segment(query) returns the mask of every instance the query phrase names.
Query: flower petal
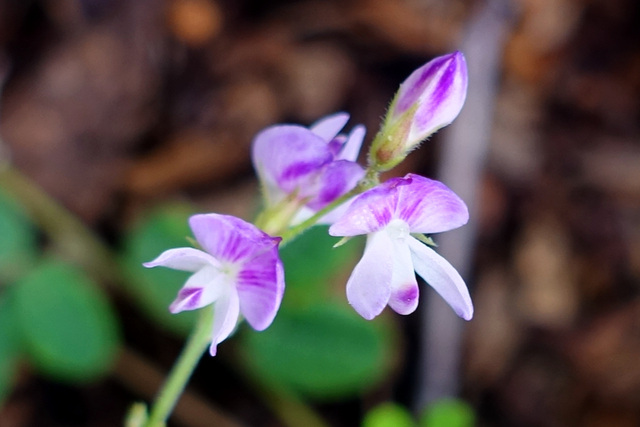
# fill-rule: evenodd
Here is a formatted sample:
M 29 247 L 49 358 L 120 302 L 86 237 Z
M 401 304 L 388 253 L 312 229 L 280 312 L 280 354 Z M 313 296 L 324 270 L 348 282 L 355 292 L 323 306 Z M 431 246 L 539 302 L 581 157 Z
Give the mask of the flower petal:
M 252 149 L 252 159 L 257 172 L 266 189 L 268 202 L 272 204 L 278 202 L 282 194 L 289 194 L 302 189 L 301 179 L 305 179 L 334 158 L 326 141 L 305 127 L 293 125 L 279 125 L 270 127 L 260 132 L 254 139 Z
M 149 262 L 143 263 L 143 266 L 149 268 L 160 266 L 182 271 L 195 272 L 201 269 L 207 265 L 211 265 L 218 266 L 219 264 L 217 260 L 207 253 L 197 249 L 185 247 L 166 250 L 155 259 Z
M 232 333 L 236 326 L 239 315 L 239 298 L 235 289 L 231 288 L 225 293 L 214 303 L 214 317 L 212 331 L 212 340 L 210 348 L 210 352 L 211 356 L 215 356 L 217 351 L 217 345 L 228 337 Z
M 403 178 L 392 178 L 384 183 L 357 196 L 350 205 L 345 214 L 330 227 L 329 234 L 335 236 L 352 236 L 371 233 L 381 230 L 394 218 L 398 199 L 398 192 L 396 187 L 408 184 L 411 181 Z
M 366 133 L 366 128 L 362 125 L 356 125 L 352 130 L 349 135 L 347 140 L 344 144 L 339 153 L 336 159 L 346 160 L 356 162 Z
M 401 219 L 408 223 L 412 233 L 434 233 L 446 231 L 457 228 L 467 223 L 469 216 L 466 204 L 451 190 L 441 182 L 433 180 L 414 174 L 409 174 L 404 177 L 411 181 L 406 185 L 398 187 L 397 218 Z
M 225 274 L 221 272 L 216 268 L 211 266 L 207 266 L 190 276 L 179 292 L 176 298 L 169 307 L 169 311 L 174 314 L 182 311 L 198 309 L 210 304 L 218 298 L 220 294 L 230 287 Z
M 393 245 L 391 249 L 393 258 L 393 269 L 391 285 L 391 293 L 388 304 L 396 312 L 403 315 L 407 315 L 415 311 L 418 305 L 419 290 L 415 275 L 410 249 L 406 241 L 410 236 L 404 239 L 392 239 Z
M 468 82 L 468 75 L 466 61 L 461 51 L 444 56 L 446 60 L 443 64 L 442 69 L 438 71 L 439 76 L 434 78 L 434 83 L 420 98 L 418 110 L 416 112 L 408 140 L 422 140 L 441 128 L 450 124 L 459 114 L 464 104 L 466 98 Z
M 239 297 L 241 312 L 253 328 L 260 331 L 268 327 L 272 322 L 278 310 L 283 296 L 285 284 L 283 267 L 278 255 L 277 246 L 272 249 L 253 259 L 238 273 L 236 286 Z
M 470 320 L 473 316 L 473 305 L 467 288 L 463 280 L 454 267 L 432 249 L 412 237 L 408 241 L 412 256 L 413 264 L 416 272 L 433 288 L 439 293 L 448 304 L 452 307 L 456 314 L 466 320 Z
M 451 123 L 459 113 L 465 101 L 468 83 L 468 75 L 465 57 L 460 51 L 438 57 L 414 71 L 401 85 L 391 110 L 392 119 L 398 118 L 413 106 L 417 104 L 417 109 L 412 118 L 411 130 L 408 139 L 411 145 L 415 145 L 439 129 Z
M 356 186 L 360 179 L 364 177 L 365 172 L 363 168 L 356 163 L 344 160 L 338 160 L 327 165 L 317 177 L 317 189 L 312 193 L 316 196 L 309 200 L 307 204 L 311 209 L 317 210 L 321 209 Z
M 276 246 L 281 239 L 270 236 L 251 224 L 234 216 L 215 214 L 200 214 L 190 217 L 189 223 L 198 243 L 209 253 L 219 261 L 226 261 L 234 263 L 242 262 Z
M 387 232 L 371 233 L 367 238 L 367 243 L 362 258 L 355 267 L 346 285 L 347 298 L 349 302 L 360 315 L 369 321 L 379 315 L 387 304 L 391 293 L 392 267 L 391 257 L 387 253 L 392 244 Z
M 312 132 L 321 137 L 324 141 L 329 142 L 344 128 L 349 119 L 349 114 L 341 112 L 324 117 L 309 127 Z

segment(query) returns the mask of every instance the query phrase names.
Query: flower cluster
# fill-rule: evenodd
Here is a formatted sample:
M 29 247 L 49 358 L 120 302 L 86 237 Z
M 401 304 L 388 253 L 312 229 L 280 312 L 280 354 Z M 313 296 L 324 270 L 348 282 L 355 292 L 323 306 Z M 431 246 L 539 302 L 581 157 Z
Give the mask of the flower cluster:
M 210 353 L 215 356 L 217 345 L 232 333 L 241 314 L 254 329 L 263 330 L 272 323 L 284 293 L 284 272 L 277 250 L 282 239 L 270 235 L 281 235 L 304 218 L 320 219 L 331 224 L 329 233 L 334 236 L 367 235 L 367 244 L 363 255 L 346 284 L 348 302 L 367 320 L 376 317 L 387 305 L 400 314 L 410 314 L 417 308 L 419 291 L 416 273 L 438 292 L 460 317 L 469 320 L 473 314 L 473 306 L 466 286 L 457 271 L 430 247 L 424 234 L 438 233 L 459 227 L 468 221 L 467 207 L 457 195 L 440 182 L 412 174 L 376 185 L 379 173 L 397 165 L 422 141 L 453 120 L 459 113 L 466 97 L 467 73 L 464 57 L 459 51 L 433 60 L 411 74 L 401 86 L 392 103 L 380 131 L 373 140 L 366 169 L 356 162 L 366 132 L 362 125 L 355 126 L 347 135 L 341 133 L 350 117 L 344 113 L 333 114 L 308 127 L 287 124 L 271 126 L 258 134 L 253 141 L 252 159 L 263 189 L 265 209 L 254 225 L 234 217 L 216 214 L 204 214 L 191 217 L 190 226 L 201 249 L 189 248 L 169 249 L 145 267 L 161 266 L 193 272 L 170 307 L 172 313 L 213 305 L 214 313 Z

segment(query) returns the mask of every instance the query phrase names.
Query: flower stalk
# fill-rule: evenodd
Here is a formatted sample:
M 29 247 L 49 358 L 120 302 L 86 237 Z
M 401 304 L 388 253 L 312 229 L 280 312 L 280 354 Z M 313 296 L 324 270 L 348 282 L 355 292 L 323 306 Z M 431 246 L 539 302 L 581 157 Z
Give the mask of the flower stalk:
M 186 342 L 184 348 L 175 363 L 159 393 L 153 406 L 148 419 L 143 427 L 164 427 L 168 418 L 178 401 L 190 378 L 192 373 L 203 354 L 208 347 L 210 342 L 211 323 L 213 318 L 213 309 L 209 307 L 201 311 L 193 331 Z

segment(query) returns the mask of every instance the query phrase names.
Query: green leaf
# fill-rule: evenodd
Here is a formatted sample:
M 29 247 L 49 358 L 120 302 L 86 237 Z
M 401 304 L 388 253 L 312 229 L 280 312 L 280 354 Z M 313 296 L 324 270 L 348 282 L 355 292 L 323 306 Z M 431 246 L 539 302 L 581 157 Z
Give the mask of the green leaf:
M 377 406 L 368 412 L 363 420 L 362 427 L 414 427 L 415 423 L 411 414 L 405 407 L 392 402 L 387 402 Z
M 391 348 L 388 330 L 382 327 L 382 322 L 368 322 L 360 317 L 348 307 L 332 304 L 319 304 L 302 311 L 281 310 L 272 325 L 265 331 L 243 333 L 240 347 L 244 362 L 261 382 L 320 399 L 329 399 L 353 395 L 373 386 L 387 375 L 391 367 Z
M 58 379 L 70 381 L 80 381 L 91 380 L 108 372 L 115 358 L 119 345 L 119 339 L 116 319 L 106 297 L 88 277 L 72 265 L 56 261 L 46 261 L 18 281 L 13 288 L 17 321 L 21 330 L 27 354 L 34 365 L 42 372 Z
M 324 299 L 330 294 L 332 284 L 335 280 L 345 269 L 354 265 L 357 258 L 361 253 L 361 245 L 351 241 L 336 248 L 332 248 L 339 240 L 329 235 L 327 226 L 317 226 L 310 229 L 280 250 L 280 255 L 285 268 L 286 282 L 286 297 L 282 305 L 286 308 L 291 307 L 296 308 L 312 304 L 319 300 Z
M 420 419 L 419 427 L 473 427 L 475 424 L 475 414 L 472 407 L 464 401 L 456 399 L 442 399 L 431 404 L 427 407 Z
M 36 230 L 21 207 L 8 195 L 0 190 L 0 237 L 0 277 L 0 281 L 5 282 L 10 282 L 16 279 L 29 268 L 34 265 L 37 253 L 37 247 Z
M 8 394 L 11 388 L 21 349 L 19 333 L 16 327 L 16 312 L 14 308 L 13 300 L 9 298 L 8 292 L 0 297 L 0 407 Z
M 130 285 L 129 290 L 145 313 L 152 319 L 171 331 L 185 336 L 192 330 L 195 323 L 197 313 L 192 311 L 172 315 L 167 309 L 188 277 L 189 273 L 160 267 L 149 269 L 143 267 L 141 263 L 150 261 L 166 250 L 173 248 L 190 246 L 187 238 L 192 235 L 188 225 L 188 217 L 192 211 L 190 207 L 182 205 L 173 205 L 159 208 L 150 214 L 147 218 L 132 229 L 125 238 L 122 259 L 123 268 L 129 278 Z

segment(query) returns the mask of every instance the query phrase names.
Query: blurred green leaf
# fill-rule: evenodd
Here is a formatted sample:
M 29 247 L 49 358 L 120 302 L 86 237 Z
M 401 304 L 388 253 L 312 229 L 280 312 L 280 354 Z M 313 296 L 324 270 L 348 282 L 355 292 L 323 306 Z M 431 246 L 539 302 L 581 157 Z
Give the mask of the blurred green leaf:
M 472 407 L 464 401 L 456 399 L 442 399 L 431 404 L 426 408 L 420 419 L 419 427 L 473 427 L 475 424 L 475 414 Z
M 16 283 L 13 289 L 15 300 L 16 315 L 23 337 L 26 352 L 35 366 L 44 373 L 63 380 L 76 381 L 91 380 L 107 372 L 113 363 L 119 344 L 116 318 L 106 297 L 88 277 L 74 266 L 58 261 L 47 261 L 38 266 Z
M 140 306 L 152 319 L 173 332 L 185 335 L 191 331 L 195 322 L 197 313 L 192 311 L 172 315 L 167 309 L 188 277 L 190 273 L 164 268 L 156 268 L 148 269 L 143 267 L 141 263 L 153 260 L 164 251 L 173 248 L 191 246 L 186 238 L 192 235 L 188 225 L 188 218 L 193 210 L 189 207 L 182 205 L 172 205 L 158 208 L 129 232 L 125 239 L 122 257 L 123 267 L 130 280 L 130 291 Z
M 21 349 L 20 342 L 19 332 L 16 327 L 17 324 L 15 316 L 16 313 L 13 304 L 13 300 L 9 298 L 8 292 L 0 297 L 0 406 L 9 392 L 14 378 L 14 375 Z
M 351 241 L 344 245 L 333 249 L 333 245 L 340 240 L 329 235 L 327 226 L 317 226 L 310 229 L 293 241 L 281 249 L 280 254 L 285 268 L 287 295 L 283 303 L 285 307 L 299 307 L 312 304 L 321 299 L 325 299 L 332 287 L 328 286 L 336 276 L 336 274 L 355 264 L 356 259 L 361 253 L 361 246 L 356 242 Z
M 346 306 L 325 303 L 316 305 L 303 311 L 282 310 L 267 331 L 242 334 L 241 349 L 243 360 L 260 381 L 315 398 L 328 399 L 352 395 L 372 386 L 387 375 L 391 366 L 390 357 L 391 348 L 388 331 L 381 327 L 381 322 L 367 322 Z
M 36 230 L 24 211 L 10 196 L 0 190 L 0 237 L 0 281 L 7 283 L 16 279 L 29 268 L 34 265 L 37 254 L 37 239 Z
M 414 427 L 415 423 L 411 414 L 405 407 L 392 402 L 387 402 L 377 406 L 368 412 L 363 420 L 362 427 Z

